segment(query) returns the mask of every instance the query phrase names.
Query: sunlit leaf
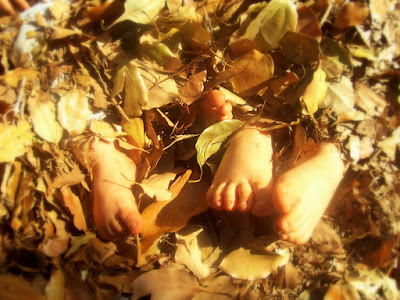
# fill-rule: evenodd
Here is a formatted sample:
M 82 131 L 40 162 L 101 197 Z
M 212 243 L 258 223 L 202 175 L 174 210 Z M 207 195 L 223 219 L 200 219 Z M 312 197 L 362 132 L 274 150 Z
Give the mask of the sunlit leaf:
M 65 207 L 69 210 L 72 216 L 74 226 L 79 230 L 87 231 L 87 226 L 85 218 L 80 200 L 72 191 L 69 187 L 64 186 L 64 187 L 60 189 L 61 193 L 62 193 L 63 203 Z
M 57 121 L 56 118 L 56 108 L 55 104 L 51 100 L 45 101 L 41 101 L 40 94 L 34 93 L 29 99 L 28 103 L 28 107 L 29 115 L 30 119 L 33 124 L 34 130 L 40 137 L 49 142 L 53 143 L 57 143 L 61 140 L 63 133 L 63 129 Z
M 212 125 L 204 130 L 198 139 L 195 147 L 197 151 L 197 161 L 201 169 L 208 159 L 219 150 L 223 142 L 233 133 L 243 125 L 243 122 L 236 120 L 226 120 Z
M 6 123 L 0 123 L 0 162 L 11 162 L 17 157 L 24 154 L 26 151 L 26 147 L 32 145 L 32 141 L 33 135 L 30 124 L 26 120 L 22 120 L 16 125 L 10 125 Z
M 324 71 L 319 67 L 313 74 L 313 78 L 311 82 L 307 87 L 302 98 L 307 108 L 307 112 L 312 116 L 318 109 L 319 104 L 325 99 L 327 91 L 326 75 Z
M 321 101 L 320 107 L 326 107 L 331 106 L 333 111 L 338 115 L 344 114 L 350 110 L 354 107 L 355 100 L 355 96 L 354 89 L 352 83 L 348 77 L 343 76 L 339 82 L 332 82 L 328 83 L 328 88 L 326 97 L 322 103 Z
M 60 123 L 69 133 L 73 135 L 82 133 L 86 127 L 86 123 L 88 119 L 92 114 L 91 109 L 90 111 L 88 100 L 85 96 L 82 91 L 77 89 L 73 89 L 68 92 L 62 96 L 57 105 L 58 111 L 58 119 Z
M 124 13 L 113 23 L 110 27 L 120 22 L 128 20 L 137 23 L 143 24 L 147 24 L 151 22 L 157 15 L 160 10 L 165 6 L 165 0 L 143 0 L 139 1 L 135 0 L 127 0 L 124 5 L 125 9 Z
M 144 123 L 142 119 L 140 118 L 132 118 L 128 120 L 130 121 L 128 122 L 127 120 L 123 120 L 122 125 L 122 127 L 126 133 L 132 137 L 138 145 L 138 147 L 143 148 L 145 143 L 145 136 Z
M 150 294 L 152 299 L 157 300 L 191 299 L 193 296 L 201 290 L 196 278 L 185 271 L 169 267 L 148 271 L 137 278 L 133 283 L 133 299 L 137 299 Z
M 112 98 L 117 95 L 124 89 L 125 93 L 124 102 L 124 109 L 125 113 L 129 116 L 141 116 L 141 107 L 145 105 L 148 101 L 148 94 L 149 92 L 145 85 L 139 68 L 135 62 L 132 61 L 127 64 L 119 68 L 114 78 L 113 83 L 113 88 L 111 96 Z
M 246 280 L 252 280 L 265 278 L 268 276 L 280 266 L 284 265 L 289 261 L 290 255 L 287 249 L 284 255 L 259 254 L 253 253 L 250 249 L 240 248 L 233 251 L 226 256 L 222 261 L 219 267 L 226 273 L 235 278 Z
M 291 31 L 295 31 L 297 24 L 298 18 L 296 8 L 291 0 L 272 0 L 264 10 L 259 14 L 262 15 L 262 20 L 260 30 L 266 42 L 273 48 L 278 48 L 280 39 L 284 36 L 286 32 Z

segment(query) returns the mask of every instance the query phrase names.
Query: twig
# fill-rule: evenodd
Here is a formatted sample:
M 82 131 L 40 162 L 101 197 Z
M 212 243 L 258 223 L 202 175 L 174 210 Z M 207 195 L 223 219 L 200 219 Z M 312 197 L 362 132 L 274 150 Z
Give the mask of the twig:
M 321 19 L 320 23 L 320 27 L 322 27 L 322 26 L 326 21 L 326 20 L 328 17 L 334 5 L 334 2 L 337 0 L 331 0 L 328 7 L 323 16 Z

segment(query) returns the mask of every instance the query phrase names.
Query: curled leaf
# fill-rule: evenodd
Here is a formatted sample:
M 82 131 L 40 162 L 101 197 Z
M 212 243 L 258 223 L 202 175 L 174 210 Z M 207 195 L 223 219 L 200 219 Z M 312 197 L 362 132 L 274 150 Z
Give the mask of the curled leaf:
M 212 125 L 204 130 L 197 141 L 195 147 L 197 151 L 197 161 L 201 169 L 203 167 L 207 160 L 209 158 L 219 150 L 222 144 L 229 136 L 243 125 L 243 122 L 236 120 L 226 120 Z

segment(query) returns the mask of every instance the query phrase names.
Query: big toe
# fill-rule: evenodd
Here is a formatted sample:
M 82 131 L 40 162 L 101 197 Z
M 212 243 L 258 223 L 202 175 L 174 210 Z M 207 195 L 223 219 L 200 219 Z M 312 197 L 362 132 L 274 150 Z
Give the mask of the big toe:
M 132 206 L 133 207 L 125 207 L 119 211 L 118 217 L 122 223 L 127 229 L 130 234 L 138 234 L 141 232 L 142 228 L 142 222 L 143 224 L 142 218 L 136 207 Z

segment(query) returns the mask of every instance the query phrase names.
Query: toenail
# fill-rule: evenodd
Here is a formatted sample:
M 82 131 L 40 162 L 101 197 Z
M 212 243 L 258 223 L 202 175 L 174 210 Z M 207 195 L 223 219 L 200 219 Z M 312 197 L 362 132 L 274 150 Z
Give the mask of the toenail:
M 220 201 L 216 201 L 218 202 L 215 202 L 215 206 L 218 207 L 220 207 L 222 205 Z
M 280 238 L 283 240 L 288 240 L 288 235 L 286 234 L 280 234 Z

